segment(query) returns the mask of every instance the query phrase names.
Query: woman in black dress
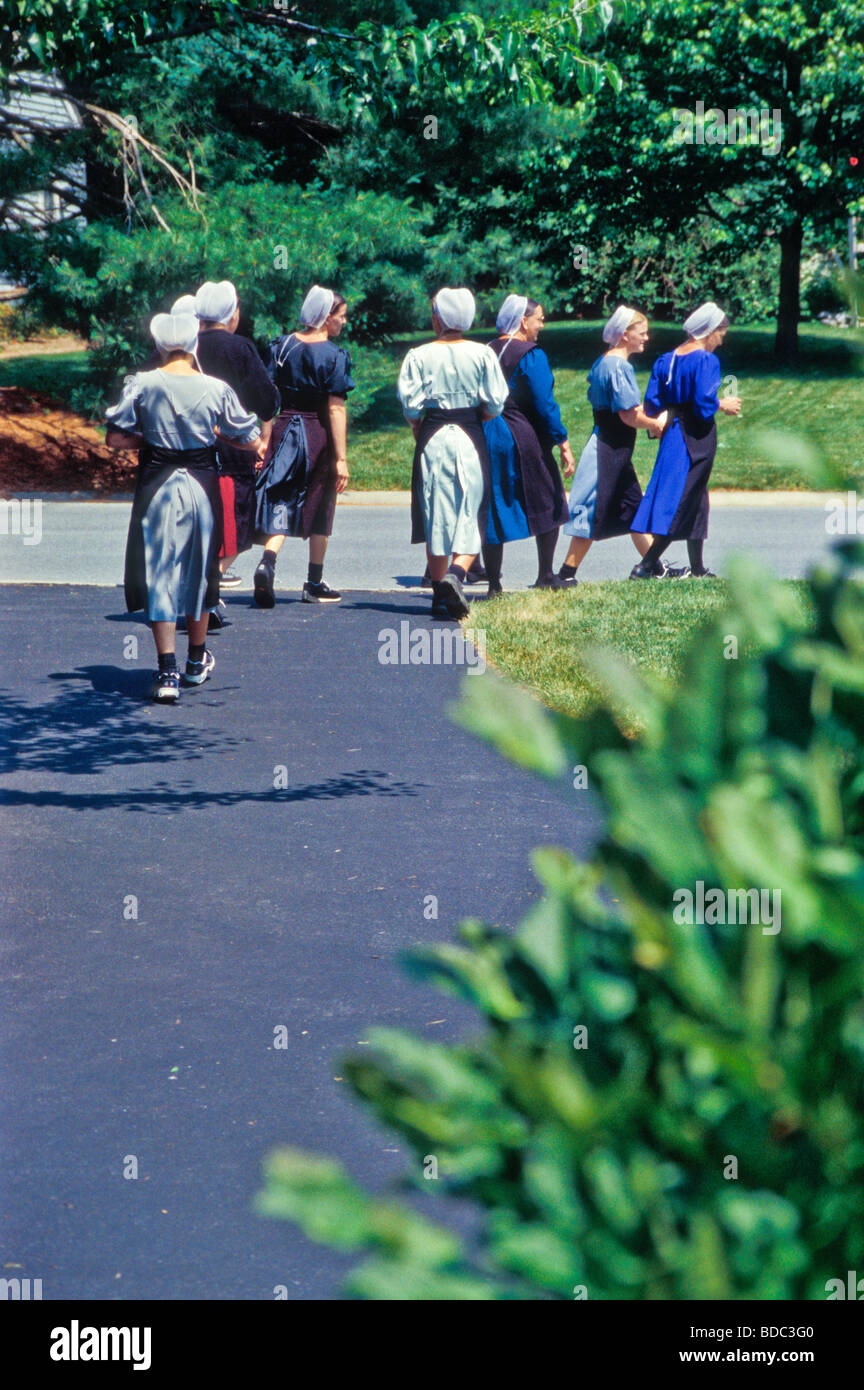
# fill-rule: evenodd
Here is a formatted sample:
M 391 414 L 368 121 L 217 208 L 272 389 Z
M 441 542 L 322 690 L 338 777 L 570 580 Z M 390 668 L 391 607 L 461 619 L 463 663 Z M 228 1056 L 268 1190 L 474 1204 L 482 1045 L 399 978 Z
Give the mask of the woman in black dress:
M 274 424 L 262 471 L 257 478 L 256 539 L 266 546 L 254 578 L 254 598 L 259 607 L 273 608 L 275 564 L 286 535 L 309 539 L 309 566 L 301 597 L 304 602 L 336 603 L 342 595 L 323 582 L 323 564 L 334 517 L 337 494 L 345 489 L 349 477 L 346 453 L 347 415 L 345 401 L 353 386 L 349 354 L 332 341 L 340 335 L 347 318 L 347 301 L 335 291 L 316 285 L 308 292 L 300 313 L 302 330 L 272 341 L 267 371 L 281 396 L 282 410 Z
M 263 457 L 280 404 L 280 398 L 252 341 L 237 333 L 240 311 L 236 290 L 230 281 L 203 284 L 195 297 L 195 312 L 199 320 L 198 359 L 202 372 L 226 382 L 231 386 L 244 408 L 261 419 L 259 458 Z M 221 587 L 228 588 L 242 582 L 229 569 L 238 554 L 251 549 L 254 540 L 256 491 L 256 457 L 247 450 L 241 450 L 227 440 L 220 439 L 217 445 L 224 524 L 223 537 L 220 553 Z

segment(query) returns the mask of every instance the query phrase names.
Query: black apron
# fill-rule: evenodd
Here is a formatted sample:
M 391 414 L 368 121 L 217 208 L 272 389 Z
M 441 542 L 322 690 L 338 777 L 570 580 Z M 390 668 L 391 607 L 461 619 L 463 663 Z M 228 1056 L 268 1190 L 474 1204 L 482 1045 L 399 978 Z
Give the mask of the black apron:
M 552 451 L 551 441 L 542 437 L 542 431 L 520 408 L 511 392 L 501 414 L 513 438 L 521 475 L 526 519 L 532 536 L 544 534 L 569 521 L 569 508 L 560 471 Z M 488 343 L 497 356 L 510 388 L 517 367 L 525 356 L 537 347 L 536 343 L 512 339 L 502 345 L 500 338 Z

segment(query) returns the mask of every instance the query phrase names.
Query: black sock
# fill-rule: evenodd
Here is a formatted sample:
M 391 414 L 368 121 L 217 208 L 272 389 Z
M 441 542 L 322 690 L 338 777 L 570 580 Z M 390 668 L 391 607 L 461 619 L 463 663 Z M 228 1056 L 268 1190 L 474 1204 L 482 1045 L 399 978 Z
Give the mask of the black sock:
M 200 663 L 204 660 L 205 644 L 193 645 L 190 641 L 188 649 L 188 658 L 190 662 Z
M 265 550 L 262 555 L 260 564 L 269 567 L 275 567 L 276 559 L 276 552 Z
M 643 566 L 650 567 L 656 565 L 665 551 L 671 543 L 671 538 L 667 536 L 662 536 L 654 538 L 648 550 L 639 562 Z
M 552 574 L 552 568 L 554 560 L 554 554 L 558 539 L 559 527 L 535 537 L 538 555 L 538 578 L 542 579 Z
M 467 571 L 462 567 L 452 562 L 447 571 L 447 574 L 451 574 L 458 578 L 460 583 L 464 583 L 467 576 Z
M 495 587 L 500 586 L 503 560 L 503 543 L 486 543 L 483 547 L 483 558 L 489 585 Z
M 691 570 L 697 574 L 703 573 L 705 569 L 703 558 L 703 550 L 704 540 L 700 539 L 698 540 L 688 540 L 687 544 L 688 558 Z
M 317 585 L 321 583 L 323 578 L 323 563 L 319 564 L 314 564 L 310 562 L 308 566 L 307 581 Z
M 570 565 L 565 562 L 562 565 L 559 572 L 559 576 L 566 579 L 573 578 L 576 574 L 577 570 L 577 566 Z
M 170 653 L 158 654 L 158 666 L 159 674 L 163 674 L 177 669 L 177 664 L 175 651 Z

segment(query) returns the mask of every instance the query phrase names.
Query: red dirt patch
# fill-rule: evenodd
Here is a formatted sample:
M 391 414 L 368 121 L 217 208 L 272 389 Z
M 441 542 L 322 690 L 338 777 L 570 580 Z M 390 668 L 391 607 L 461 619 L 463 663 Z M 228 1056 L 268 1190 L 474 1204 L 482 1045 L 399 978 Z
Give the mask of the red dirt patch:
M 44 394 L 26 391 L 18 387 L 0 387 L 0 493 L 56 491 L 90 491 L 106 494 L 134 491 L 136 459 L 134 454 L 108 449 L 96 429 L 85 420 Z

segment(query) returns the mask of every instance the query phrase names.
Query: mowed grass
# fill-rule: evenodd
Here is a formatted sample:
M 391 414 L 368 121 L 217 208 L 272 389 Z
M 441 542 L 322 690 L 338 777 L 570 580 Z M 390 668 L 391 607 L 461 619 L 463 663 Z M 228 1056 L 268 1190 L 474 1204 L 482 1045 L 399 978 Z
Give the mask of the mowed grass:
M 464 627 L 485 631 L 487 663 L 500 673 L 529 689 L 547 705 L 570 716 L 579 717 L 599 702 L 600 690 L 587 668 L 585 656 L 593 647 L 611 648 L 636 666 L 673 681 L 679 678 L 683 656 L 688 646 L 727 603 L 727 586 L 723 580 L 680 580 L 625 581 L 580 584 L 568 592 L 523 592 L 504 595 L 491 602 L 475 603 Z M 793 582 L 790 586 L 800 595 L 802 614 L 806 612 L 803 583 Z M 639 727 L 634 716 L 628 723 L 629 732 Z
M 811 485 L 790 460 L 773 456 L 760 434 L 784 429 L 810 440 L 829 463 L 844 470 L 851 488 L 864 479 L 864 370 L 864 334 L 809 324 L 801 330 L 799 359 L 794 366 L 781 366 L 772 358 L 773 326 L 733 327 L 718 355 L 729 392 L 736 390 L 743 402 L 742 418 L 718 417 L 719 442 L 711 486 L 742 489 L 805 489 Z M 349 460 L 354 488 L 391 490 L 409 487 L 413 440 L 396 401 L 395 386 L 400 362 L 409 346 L 425 339 L 424 335 L 401 336 L 369 353 L 348 343 L 354 357 L 359 390 L 350 406 Z M 586 395 L 586 372 L 603 347 L 599 322 L 551 324 L 540 337 L 556 376 L 556 396 L 577 457 L 593 426 Z M 85 352 L 50 356 L 24 356 L 0 360 L 0 385 L 18 385 L 46 392 L 62 402 L 87 381 L 88 366 Z M 645 353 L 632 360 L 641 390 L 646 388 L 654 358 L 681 340 L 681 330 L 673 325 L 653 325 Z M 633 461 L 644 486 L 651 473 L 657 446 L 640 431 Z M 490 334 L 472 335 L 484 341 Z

